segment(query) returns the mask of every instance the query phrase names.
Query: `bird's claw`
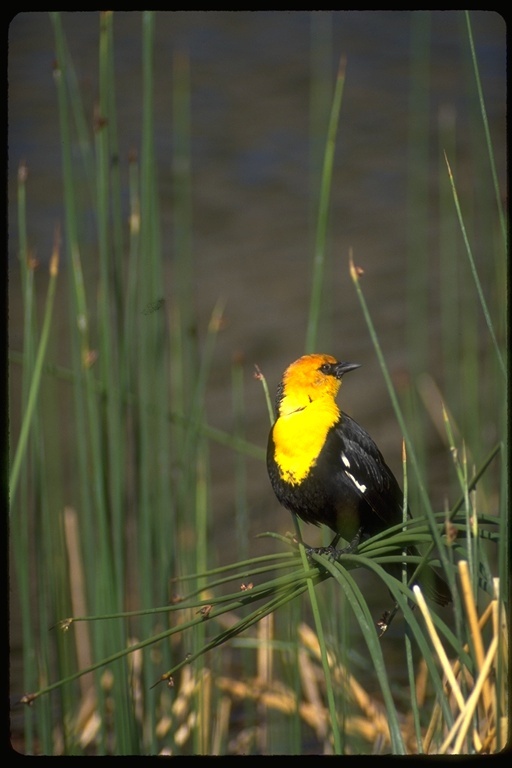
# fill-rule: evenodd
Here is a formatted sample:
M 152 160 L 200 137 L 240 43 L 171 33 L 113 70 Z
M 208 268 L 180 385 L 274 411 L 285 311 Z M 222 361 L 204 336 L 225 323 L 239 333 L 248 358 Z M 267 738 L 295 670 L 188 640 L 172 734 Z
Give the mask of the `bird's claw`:
M 353 553 L 356 551 L 361 539 L 363 528 L 361 527 L 352 540 L 345 548 L 338 548 L 337 544 L 341 536 L 337 534 L 329 546 L 323 547 L 306 547 L 306 552 L 309 556 L 312 554 L 328 555 L 334 561 L 338 560 L 341 555 Z
M 326 555 L 334 561 L 337 561 L 341 555 L 350 553 L 354 549 L 349 545 L 343 548 L 338 548 L 331 544 L 332 545 L 321 547 L 306 547 L 306 552 L 309 557 L 313 554 Z
M 318 547 L 306 547 L 306 553 L 309 557 L 314 554 L 324 555 L 328 555 L 332 560 L 337 560 L 342 551 L 336 548 L 332 546 Z

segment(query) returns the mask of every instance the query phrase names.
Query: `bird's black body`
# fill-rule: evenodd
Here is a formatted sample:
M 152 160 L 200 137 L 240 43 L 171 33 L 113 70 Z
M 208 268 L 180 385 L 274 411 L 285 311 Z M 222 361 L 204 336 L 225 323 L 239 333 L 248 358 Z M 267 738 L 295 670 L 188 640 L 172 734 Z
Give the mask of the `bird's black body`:
M 403 494 L 396 479 L 370 435 L 348 415 L 342 412 L 338 423 L 329 430 L 323 447 L 304 482 L 299 485 L 292 485 L 284 481 L 274 460 L 274 449 L 271 431 L 268 444 L 267 461 L 270 480 L 276 496 L 282 505 L 296 514 L 307 523 L 325 524 L 349 542 L 361 527 L 366 538 L 402 521 Z M 349 466 L 343 463 L 343 455 Z
M 286 370 L 278 389 L 276 401 L 278 416 L 269 436 L 267 452 L 267 467 L 273 490 L 280 503 L 307 523 L 324 524 L 348 541 L 365 539 L 403 522 L 403 494 L 397 481 L 371 436 L 352 418 L 338 408 L 335 402 L 343 374 L 358 366 L 348 363 L 339 363 L 328 355 L 307 355 L 295 362 Z M 428 566 L 423 572 L 421 582 L 432 599 L 442 605 L 451 601 L 451 594 L 444 580 Z M 401 566 L 390 565 L 388 570 L 400 579 Z M 417 554 L 416 550 L 410 549 L 409 554 Z

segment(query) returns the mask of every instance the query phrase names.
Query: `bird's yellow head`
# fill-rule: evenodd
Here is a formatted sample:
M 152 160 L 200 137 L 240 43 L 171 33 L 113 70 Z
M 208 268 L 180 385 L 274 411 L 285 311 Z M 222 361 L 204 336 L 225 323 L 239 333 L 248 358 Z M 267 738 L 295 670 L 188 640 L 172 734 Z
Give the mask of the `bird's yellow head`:
M 324 354 L 310 354 L 301 357 L 290 365 L 285 371 L 277 392 L 276 407 L 279 415 L 284 416 L 302 410 L 319 399 L 333 404 L 338 393 L 344 373 L 359 367 L 359 364 L 337 361 L 333 356 Z

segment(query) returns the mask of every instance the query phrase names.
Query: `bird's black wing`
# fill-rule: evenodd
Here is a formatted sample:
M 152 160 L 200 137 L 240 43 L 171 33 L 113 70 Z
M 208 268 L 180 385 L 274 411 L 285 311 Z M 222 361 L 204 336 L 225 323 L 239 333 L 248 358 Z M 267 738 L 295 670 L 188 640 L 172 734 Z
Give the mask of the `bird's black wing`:
M 346 478 L 351 482 L 355 493 L 359 494 L 361 502 L 365 502 L 376 516 L 372 521 L 372 515 L 365 515 L 364 527 L 367 533 L 379 532 L 386 527 L 400 523 L 403 518 L 403 493 L 394 475 L 386 463 L 379 449 L 369 434 L 347 414 L 342 413 L 340 423 L 337 428 L 342 450 L 341 465 Z
M 389 527 L 400 523 L 403 518 L 403 494 L 396 479 L 370 435 L 356 422 L 343 412 L 341 419 L 336 431 L 341 453 L 341 464 L 344 468 L 345 476 L 350 482 L 359 499 L 359 519 L 364 533 L 371 536 Z M 420 576 L 420 584 L 428 596 L 440 605 L 447 605 L 452 599 L 449 587 L 441 576 L 430 567 L 426 567 Z M 400 566 L 391 566 L 387 568 L 397 579 L 401 574 Z M 409 554 L 417 554 L 416 548 L 409 548 Z M 351 467 L 346 466 L 347 459 Z

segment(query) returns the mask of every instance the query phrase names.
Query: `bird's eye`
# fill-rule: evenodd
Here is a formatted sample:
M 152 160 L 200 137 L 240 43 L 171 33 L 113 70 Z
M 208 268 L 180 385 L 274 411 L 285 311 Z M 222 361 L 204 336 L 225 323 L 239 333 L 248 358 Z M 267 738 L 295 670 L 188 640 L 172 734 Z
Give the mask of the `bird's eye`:
M 327 375 L 331 373 L 331 368 L 330 364 L 326 363 L 325 363 L 320 366 L 320 371 L 325 374 Z

